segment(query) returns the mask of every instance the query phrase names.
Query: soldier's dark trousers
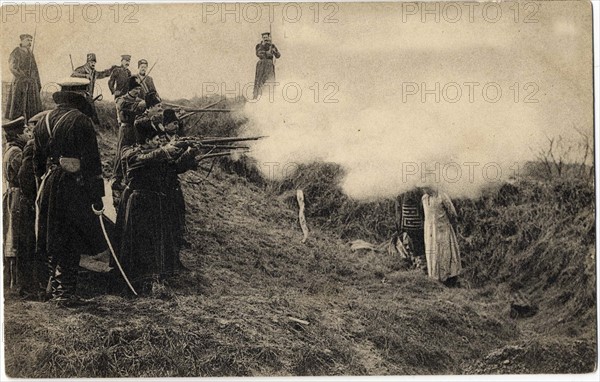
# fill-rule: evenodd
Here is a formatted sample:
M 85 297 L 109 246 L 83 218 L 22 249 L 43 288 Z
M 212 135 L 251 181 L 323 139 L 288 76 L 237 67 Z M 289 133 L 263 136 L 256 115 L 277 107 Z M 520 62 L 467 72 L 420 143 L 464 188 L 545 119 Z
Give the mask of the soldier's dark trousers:
M 46 258 L 35 255 L 35 216 L 34 201 L 30 201 L 22 197 L 21 205 L 29 208 L 21 208 L 21 223 L 20 227 L 22 231 L 19 236 L 19 255 L 17 259 L 17 265 L 19 284 L 21 292 L 28 293 L 37 294 L 46 288 L 47 280 L 47 273 Z

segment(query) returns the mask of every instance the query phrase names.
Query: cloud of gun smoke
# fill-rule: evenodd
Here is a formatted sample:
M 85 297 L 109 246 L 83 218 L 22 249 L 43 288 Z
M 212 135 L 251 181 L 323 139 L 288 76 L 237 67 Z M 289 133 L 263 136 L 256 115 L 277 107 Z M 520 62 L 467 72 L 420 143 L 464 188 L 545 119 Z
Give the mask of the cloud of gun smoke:
M 254 145 L 251 154 L 257 161 L 265 176 L 280 178 L 296 165 L 318 161 L 338 163 L 347 172 L 341 186 L 347 195 L 360 199 L 394 196 L 413 187 L 426 184 L 436 184 L 453 196 L 475 196 L 485 184 L 507 180 L 518 174 L 522 162 L 533 157 L 530 147 L 535 142 L 543 140 L 545 131 L 541 131 L 536 111 L 511 102 L 490 104 L 482 102 L 476 104 L 422 103 L 420 98 L 403 102 L 399 96 L 375 97 L 368 102 L 352 98 L 340 91 L 337 95 L 338 103 L 315 102 L 312 91 L 295 103 L 285 99 L 276 89 L 273 103 L 264 96 L 259 102 L 247 103 L 244 111 L 249 120 L 246 126 L 246 133 L 270 136 Z M 301 81 L 291 81 L 299 84 L 303 91 L 307 89 Z

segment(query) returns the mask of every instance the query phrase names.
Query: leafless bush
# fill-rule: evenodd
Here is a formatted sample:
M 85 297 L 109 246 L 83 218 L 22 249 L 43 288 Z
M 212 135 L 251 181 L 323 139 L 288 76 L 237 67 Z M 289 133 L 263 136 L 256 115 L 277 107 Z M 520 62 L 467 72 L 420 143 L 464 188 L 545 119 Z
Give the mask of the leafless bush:
M 593 162 L 594 156 L 593 137 L 579 128 L 573 127 L 579 136 L 572 138 L 566 138 L 561 135 L 553 137 L 546 137 L 547 141 L 545 145 L 541 145 L 537 148 L 530 148 L 535 155 L 536 159 L 543 165 L 543 174 L 545 178 L 549 179 L 565 177 L 576 177 L 593 180 L 594 174 L 594 166 Z

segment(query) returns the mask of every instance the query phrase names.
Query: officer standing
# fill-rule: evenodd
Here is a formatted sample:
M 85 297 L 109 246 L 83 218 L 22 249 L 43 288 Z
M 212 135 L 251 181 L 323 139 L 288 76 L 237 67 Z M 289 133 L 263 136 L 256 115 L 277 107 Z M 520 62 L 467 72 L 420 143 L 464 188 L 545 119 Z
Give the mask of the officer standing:
M 129 68 L 131 57 L 130 55 L 121 55 L 121 66 L 115 68 L 112 72 L 109 79 L 108 84 L 110 90 L 113 95 L 115 100 L 121 96 L 127 93 L 128 89 L 128 81 L 131 76 L 131 72 Z
M 60 84 L 61 90 L 53 94 L 53 100 L 58 106 L 38 122 L 34 130 L 34 149 L 33 156 L 36 176 L 41 180 L 36 203 L 36 250 L 48 256 L 52 294 L 52 299 L 60 306 L 74 306 L 83 302 L 76 296 L 77 277 L 80 254 L 96 254 L 106 250 L 106 243 L 102 234 L 99 221 L 91 208 L 102 210 L 102 199 L 104 192 L 101 161 L 95 132 L 91 120 L 92 111 L 87 90 L 90 84 L 87 79 L 71 79 Z

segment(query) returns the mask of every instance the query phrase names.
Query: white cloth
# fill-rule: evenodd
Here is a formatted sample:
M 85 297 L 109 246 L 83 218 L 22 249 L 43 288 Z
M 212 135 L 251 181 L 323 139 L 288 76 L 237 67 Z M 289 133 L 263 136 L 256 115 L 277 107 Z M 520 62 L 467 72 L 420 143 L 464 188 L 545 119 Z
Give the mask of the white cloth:
M 429 277 L 437 279 L 442 282 L 451 277 L 458 276 L 461 271 L 461 262 L 459 249 L 456 235 L 449 219 L 449 214 L 455 216 L 456 212 L 450 199 L 446 194 L 430 195 L 426 193 L 422 198 L 425 218 L 424 224 L 425 246 L 428 273 Z

